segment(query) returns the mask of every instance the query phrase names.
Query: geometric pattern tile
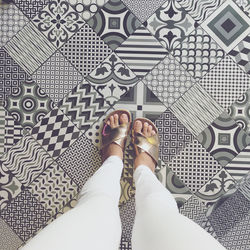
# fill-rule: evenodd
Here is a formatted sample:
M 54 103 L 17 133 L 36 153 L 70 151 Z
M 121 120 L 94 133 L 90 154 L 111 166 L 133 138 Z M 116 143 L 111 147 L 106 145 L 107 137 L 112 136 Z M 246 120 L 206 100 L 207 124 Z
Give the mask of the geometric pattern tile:
M 17 249 L 21 246 L 23 242 L 13 231 L 5 221 L 0 218 L 0 232 L 1 238 L 0 245 L 0 249 Z
M 30 1 L 25 0 L 14 0 L 14 1 L 16 5 L 28 18 L 32 18 L 41 10 L 42 10 L 44 6 L 46 6 L 49 2 L 49 0 Z
M 195 21 L 176 1 L 168 0 L 144 23 L 148 29 L 161 43 L 168 51 L 172 50 L 175 47 L 181 42 L 195 29 Z
M 119 250 L 132 250 L 132 244 L 130 239 L 127 239 L 123 237 L 121 237 L 120 246 L 119 245 Z
M 249 1 L 241 0 L 234 0 L 236 4 L 240 7 L 243 12 L 250 17 L 250 3 Z
M 215 203 L 219 198 L 229 190 L 234 187 L 235 181 L 229 173 L 224 169 L 222 169 L 203 186 L 199 191 L 195 193 L 195 196 L 204 204 L 208 207 Z
M 177 0 L 177 1 L 188 13 L 190 15 L 194 18 L 194 20 L 200 24 L 201 23 L 217 9 L 225 0 L 205 0 L 207 1 L 199 0 L 194 1 L 186 0 Z
M 248 146 L 240 152 L 231 162 L 224 166 L 227 171 L 234 179 L 239 180 L 244 176 L 250 171 L 250 146 Z
M 52 44 L 34 25 L 31 21 L 25 27 L 14 36 L 12 38 L 4 47 L 4 48 L 8 53 L 28 74 L 32 74 L 36 70 L 55 52 L 56 48 Z
M 32 20 L 37 27 L 48 39 L 52 43 L 58 48 L 62 46 L 74 33 L 76 33 L 85 22 L 80 16 L 71 6 L 67 1 L 55 0 L 48 3 L 45 8 L 38 13 Z
M 5 131 L 5 111 L 4 107 L 0 104 L 0 158 L 4 152 L 4 147 Z
M 250 88 L 250 76 L 244 73 L 230 57 L 227 56 L 222 60 L 207 74 L 203 77 L 199 83 L 222 107 L 226 109 L 233 103 L 246 91 Z
M 156 126 L 158 129 L 158 131 L 160 139 L 160 146 L 159 155 L 161 159 L 162 160 L 166 163 L 170 162 L 175 155 L 176 155 L 184 148 L 190 143 L 192 142 L 194 138 L 193 136 L 181 123 L 173 114 L 170 110 L 166 110 L 155 122 Z
M 41 228 L 50 217 L 50 215 L 48 212 L 27 189 L 25 189 L 1 211 L 1 216 L 9 225 L 16 234 L 24 241 L 28 240 L 33 234 Z
M 111 106 L 120 99 L 122 95 L 126 93 L 130 88 L 134 86 L 137 81 L 138 83 L 138 79 L 136 76 L 118 56 L 114 53 L 113 53 L 107 58 L 86 78 L 106 100 L 109 105 Z
M 198 140 L 215 159 L 219 162 L 221 166 L 225 166 L 245 148 L 250 142 L 250 136 L 247 135 L 244 130 L 241 129 L 232 119 L 226 112 L 223 112 L 217 119 L 212 122 L 212 124 L 207 127 L 197 138 Z
M 18 8 L 12 3 L 8 5 L 1 5 L 0 8 L 0 47 L 1 47 L 14 35 L 20 30 L 22 29 L 24 25 L 28 22 L 28 20 Z
M 97 12 L 88 22 L 88 23 L 95 31 L 109 46 L 113 51 L 137 29 L 141 24 L 139 20 L 132 14 L 122 2 L 121 0 L 110 0 L 100 9 Z
M 249 111 L 250 107 L 250 89 L 244 93 L 229 107 L 228 107 L 227 111 L 231 118 L 233 118 L 236 123 L 248 134 L 250 135 L 250 115 Z
M 44 150 L 30 135 L 26 135 L 4 155 L 1 159 L 3 165 L 7 168 L 12 171 L 15 176 L 24 186 L 28 186 L 33 180 L 51 164 L 52 164 L 53 160 Z
M 227 53 L 233 49 L 241 40 L 249 34 L 250 30 L 250 22 L 249 18 L 239 7 L 233 0 L 227 0 L 204 21 L 201 25 L 206 31 L 225 51 Z
M 49 155 L 55 159 L 61 154 L 78 138 L 81 132 L 77 128 L 69 119 L 60 109 L 54 109 L 48 113 L 39 123 L 35 125 L 31 131 L 31 134 L 38 143 L 47 151 Z
M 134 33 L 130 35 L 130 37 L 119 46 L 115 51 L 117 54 L 128 66 L 138 77 L 142 77 L 145 75 L 168 54 L 167 50 L 161 45 L 157 39 L 153 37 L 147 29 L 142 25 L 137 29 L 136 29 Z
M 199 80 L 208 72 L 223 58 L 225 54 L 223 50 L 219 46 L 201 27 L 198 27 L 188 36 L 171 52 L 175 58 L 195 79 Z
M 225 248 L 229 250 L 244 249 L 249 249 L 250 243 L 250 212 L 229 230 L 226 233 L 222 238 L 221 236 L 220 242 Z
M 18 88 L 21 83 L 29 77 L 25 72 L 11 57 L 3 48 L 0 48 L 0 104 L 2 105 L 3 101 L 10 95 Z
M 180 65 L 170 53 L 157 65 L 153 68 L 151 72 L 146 75 L 143 79 L 143 81 L 153 92 L 165 105 L 167 107 L 171 106 L 174 102 L 184 94 L 191 86 L 195 84 L 194 78 Z
M 147 20 L 165 1 L 166 3 L 166 0 L 122 0 L 125 5 L 129 8 L 131 12 L 133 12 L 140 21 L 143 22 Z
M 106 57 L 112 53 L 112 51 L 100 38 L 87 23 L 82 28 L 63 45 L 60 49 L 61 52 L 76 69 L 85 77 L 99 65 Z
M 25 133 L 25 131 L 23 127 L 14 119 L 12 115 L 9 114 L 7 110 L 5 110 L 5 116 L 4 141 L 4 151 L 5 153 L 9 151 L 8 150 L 22 138 Z
M 250 34 L 248 34 L 241 42 L 228 53 L 235 62 L 242 68 L 244 72 L 250 75 Z
M 77 193 L 78 188 L 77 186 L 58 164 L 54 162 L 54 163 L 49 166 L 44 172 L 39 175 L 39 177 L 34 180 L 28 188 L 29 190 L 34 196 L 51 215 L 53 215 L 63 208 Z
M 156 175 L 158 179 L 171 193 L 174 197 L 176 201 L 179 208 L 181 208 L 184 204 L 192 195 L 192 194 L 188 188 L 188 187 L 184 185 L 184 183 L 180 180 L 178 176 L 171 171 L 168 166 L 164 166 L 158 173 L 157 171 Z
M 0 166 L 0 209 L 2 209 L 14 198 L 22 191 L 23 187 L 21 183 L 19 181 L 10 170 L 1 163 Z
M 5 107 L 17 122 L 21 124 L 25 129 L 30 130 L 36 124 L 54 107 L 54 103 L 52 101 L 41 88 L 37 85 L 35 81 L 30 78 L 22 83 L 20 87 L 13 92 L 11 96 L 9 96 L 5 102 Z
M 206 127 L 223 112 L 223 108 L 198 84 L 193 85 L 186 93 L 173 104 L 170 108 L 171 111 L 177 118 L 194 136 L 198 136 Z
M 172 160 L 168 165 L 168 166 L 182 181 L 193 193 L 197 191 L 205 184 L 221 169 L 221 165 L 207 152 L 197 140 L 195 140 L 186 147 L 174 158 Z
M 59 102 L 58 107 L 63 111 L 65 115 L 67 115 L 78 128 L 83 132 L 87 131 L 93 123 L 101 117 L 106 111 L 109 107 L 105 100 L 89 83 L 84 80 L 84 81 L 76 86 L 64 99 Z
M 107 0 L 68 0 L 68 1 L 76 12 L 86 21 L 90 19 L 95 13 L 99 11 L 100 7 L 101 9 L 105 3 L 109 1 Z
M 241 180 L 236 183 L 236 186 L 238 189 L 245 197 L 246 198 L 250 201 L 250 194 L 249 190 L 250 180 L 250 170 Z
M 85 135 L 82 135 L 62 154 L 58 157 L 56 161 L 59 165 L 78 186 L 80 190 L 86 182 L 95 172 L 101 165 L 102 163 L 99 151 Z
M 133 119 L 141 117 L 144 117 L 154 121 L 166 110 L 166 108 L 163 104 L 154 94 L 142 81 L 139 82 L 123 96 L 113 107 L 115 109 L 124 109 L 124 108 L 130 111 L 132 115 Z
M 83 78 L 81 75 L 68 61 L 58 50 L 54 55 L 49 58 L 32 76 L 32 77 L 54 102 L 56 103 L 63 99 L 65 95 L 67 95 Z
M 214 229 L 219 239 L 224 237 L 229 230 L 230 230 L 243 220 L 248 214 L 250 210 L 250 201 L 249 201 L 238 191 L 237 191 L 230 197 L 220 206 L 209 215 L 208 218 Z

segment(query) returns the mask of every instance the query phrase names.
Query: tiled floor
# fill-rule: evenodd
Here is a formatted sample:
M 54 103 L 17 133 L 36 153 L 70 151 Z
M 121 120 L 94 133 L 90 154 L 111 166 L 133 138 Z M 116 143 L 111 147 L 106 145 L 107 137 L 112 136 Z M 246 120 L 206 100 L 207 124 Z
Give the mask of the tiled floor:
M 33 1 L 15 0 L 10 5 L 0 6 L 0 157 L 0 249 L 16 249 L 31 238 L 52 221 L 76 205 L 78 192 L 87 180 L 102 165 L 98 148 L 100 144 L 100 127 L 105 116 L 114 109 L 127 108 L 132 112 L 133 118 L 143 116 L 153 120 L 158 128 L 161 140 L 160 157 L 156 175 L 175 197 L 181 213 L 192 219 L 216 238 L 228 249 L 250 249 L 250 111 L 250 3 L 244 0 L 199 0 L 195 1 L 181 0 L 52 0 Z M 123 227 L 120 250 L 131 250 L 131 233 L 135 212 L 133 173 L 133 148 L 128 140 L 121 183 L 120 209 Z

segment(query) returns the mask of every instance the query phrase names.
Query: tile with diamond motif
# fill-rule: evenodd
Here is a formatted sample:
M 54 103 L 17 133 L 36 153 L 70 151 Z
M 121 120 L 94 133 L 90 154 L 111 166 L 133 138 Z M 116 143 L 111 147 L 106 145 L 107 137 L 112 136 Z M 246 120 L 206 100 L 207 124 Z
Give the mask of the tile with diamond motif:
M 147 28 L 159 41 L 168 51 L 172 50 L 175 47 L 185 39 L 185 37 L 189 35 L 195 28 L 195 21 L 181 5 L 176 1 L 168 0 L 144 23 Z
M 249 34 L 250 28 L 250 20 L 248 16 L 243 12 L 235 2 L 231 0 L 227 0 L 202 23 L 201 27 L 205 29 L 209 34 L 225 51 L 227 54 L 231 50 L 245 37 Z
M 87 22 L 95 31 L 109 46 L 113 50 L 115 49 L 134 32 L 135 29 L 141 25 L 140 21 L 132 14 L 122 2 L 121 0 L 110 0 Z
M 111 106 L 113 105 L 137 83 L 139 79 L 137 77 L 127 66 L 114 52 L 109 57 L 104 60 L 99 66 L 86 77 L 86 80 L 95 87 L 96 90 L 105 98 L 107 103 Z

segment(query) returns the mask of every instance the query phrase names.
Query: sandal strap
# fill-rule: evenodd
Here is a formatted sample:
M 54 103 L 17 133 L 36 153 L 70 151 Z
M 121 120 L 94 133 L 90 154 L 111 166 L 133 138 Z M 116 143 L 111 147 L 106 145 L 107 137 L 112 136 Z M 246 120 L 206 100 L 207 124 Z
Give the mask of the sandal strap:
M 156 162 L 157 164 L 159 157 L 159 138 L 158 134 L 156 134 L 150 137 L 145 137 L 143 134 L 134 132 L 133 135 L 133 142 L 139 152 L 145 152 L 149 154 Z
M 106 123 L 105 122 L 102 132 L 102 148 L 114 142 L 115 143 L 119 145 L 123 148 L 124 148 L 125 141 L 128 135 L 130 124 L 131 123 L 122 124 L 115 128 L 111 129 L 109 125 Z M 109 133 L 106 134 L 105 132 L 108 128 L 108 127 L 110 128 Z

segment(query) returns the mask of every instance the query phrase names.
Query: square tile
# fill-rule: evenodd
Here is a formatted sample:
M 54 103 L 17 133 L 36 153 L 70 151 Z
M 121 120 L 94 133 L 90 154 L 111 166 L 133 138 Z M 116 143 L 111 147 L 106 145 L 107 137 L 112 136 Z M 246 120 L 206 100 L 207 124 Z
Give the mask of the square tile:
M 76 12 L 86 21 L 87 21 L 101 9 L 106 2 L 108 2 L 108 0 L 101 0 L 103 1 L 95 0 L 68 0 L 68 1 Z
M 250 17 L 250 5 L 249 1 L 241 0 L 234 0 L 234 1 L 246 15 Z
M 78 31 L 85 22 L 79 15 L 71 6 L 67 1 L 55 0 L 48 3 L 32 20 L 38 29 L 40 31 L 47 37 L 50 42 L 54 44 L 57 48 L 61 47 L 72 35 Z
M 195 79 L 189 74 L 186 71 L 175 59 L 172 55 L 168 54 L 159 64 L 154 67 L 152 71 L 147 74 L 142 80 L 152 91 L 165 105 L 167 107 L 169 107 L 187 91 L 191 86 L 195 84 Z
M 4 100 L 15 91 L 17 90 L 21 83 L 29 77 L 29 76 L 13 59 L 3 48 L 0 48 L 0 104 L 3 104 Z
M 81 132 L 69 119 L 60 109 L 54 109 L 48 113 L 40 122 L 36 124 L 31 131 L 31 134 L 34 139 L 47 151 L 49 155 L 55 159 L 63 153 L 69 146 L 73 144 L 76 139 L 80 136 Z
M 156 175 L 159 180 L 171 193 L 174 197 L 177 203 L 179 209 L 180 208 L 184 205 L 184 204 L 192 195 L 192 194 L 188 188 L 178 177 L 178 176 L 171 171 L 167 165 L 164 165 L 164 163 L 162 163 L 163 165 L 161 170 L 156 173 Z
M 166 0 L 122 0 L 125 5 L 135 14 L 138 19 L 142 22 L 146 21 Z
M 82 132 L 86 132 L 92 125 L 98 119 L 106 112 L 109 106 L 104 99 L 88 82 L 84 81 L 78 85 L 57 105 L 71 120 Z
M 5 107 L 17 122 L 21 124 L 27 131 L 30 131 L 34 125 L 38 123 L 54 106 L 53 102 L 46 94 L 36 83 L 33 79 L 28 79 L 22 83 L 22 85 L 9 96 L 5 102 Z
M 250 209 L 250 201 L 247 200 L 240 192 L 236 191 L 232 196 L 227 199 L 224 203 L 215 210 L 212 213 L 208 218 L 215 231 L 219 238 L 220 239 L 225 236 L 228 231 L 230 230 L 247 216 Z
M 8 206 L 1 210 L 1 216 L 9 225 L 15 233 L 19 236 L 21 240 L 26 241 L 36 232 L 49 220 L 50 216 L 48 212 L 26 188 L 13 200 L 8 205 Z
M 122 2 L 121 0 L 110 0 L 101 8 L 97 12 L 88 22 L 88 23 L 103 40 L 107 43 L 112 50 L 114 50 L 125 40 L 133 33 L 135 29 L 141 25 L 140 21 L 132 14 Z
M 225 0 L 215 0 L 217 1 L 212 0 L 208 0 L 204 2 L 203 0 L 190 1 L 184 0 L 177 0 L 178 3 L 187 11 L 189 15 L 191 15 L 196 22 L 200 24 L 210 16 Z
M 95 172 L 102 164 L 102 162 L 99 151 L 85 135 L 82 135 L 62 154 L 58 157 L 56 161 L 59 165 L 72 179 L 78 186 L 80 190 L 86 182 Z
M 113 52 L 93 30 L 87 23 L 81 29 L 64 44 L 60 49 L 61 52 L 67 59 L 85 78 L 88 74 L 92 71 L 107 57 Z
M 153 35 L 149 34 L 151 33 L 142 25 L 133 32 L 127 40 L 122 43 L 115 51 L 118 55 L 138 77 L 142 78 L 144 76 L 157 64 L 168 54 L 167 50 L 163 47 L 157 39 Z
M 28 190 L 40 203 L 50 214 L 52 216 L 62 209 L 77 193 L 78 189 L 77 185 L 73 181 L 57 163 L 53 162 L 47 169 L 40 174 L 38 178 L 37 178 L 29 185 Z
M 4 47 L 4 48 L 13 59 L 29 74 L 33 73 L 55 52 L 56 48 L 52 44 L 37 28 L 32 22 L 29 22 L 23 29 L 14 36 L 12 38 Z
M 195 139 L 194 141 L 187 146 L 177 155 L 173 158 L 171 162 L 168 163 L 168 167 L 175 173 L 188 188 L 194 193 L 197 191 L 209 181 L 222 167 L 210 154 L 210 153 L 206 151 L 204 147 Z
M 13 231 L 5 221 L 0 218 L 0 232 L 1 238 L 0 245 L 0 249 L 18 249 L 23 243 L 23 242 Z
M 249 17 L 242 11 L 233 0 L 226 1 L 212 14 L 201 24 L 201 27 L 205 29 L 211 36 L 227 53 L 231 50 L 249 33 L 250 29 L 249 21 L 250 21 Z
M 195 136 L 197 136 L 209 125 L 223 112 L 223 108 L 202 88 L 199 84 L 195 84 L 174 103 L 170 108 L 170 110 L 185 127 Z
M 226 112 L 223 112 L 218 118 L 213 121 L 211 125 L 210 125 L 202 132 L 200 134 L 197 138 L 199 141 L 214 158 L 223 166 L 227 165 L 235 157 L 250 143 L 250 136 L 247 135 L 244 130 L 241 129 L 232 119 Z M 231 143 L 221 143 L 220 138 L 220 134 L 224 134 L 228 138 L 230 138 L 226 140 Z
M 250 170 L 250 146 L 248 146 L 242 150 L 234 159 L 226 165 L 225 166 L 226 171 L 235 179 L 238 181 L 242 179 Z
M 1 156 L 4 152 L 5 151 L 4 147 L 5 131 L 5 110 L 1 104 L 0 105 L 0 158 Z
M 22 184 L 15 176 L 11 171 L 11 170 L 6 167 L 0 161 L 0 175 L 1 179 L 0 186 L 0 208 L 1 210 L 14 198 L 23 190 L 23 186 Z
M 30 135 L 26 135 L 16 144 L 1 158 L 2 164 L 12 172 L 15 176 L 24 186 L 28 186 L 33 180 L 51 164 L 52 164 L 53 160 L 47 153 Z
M 180 63 L 195 79 L 199 80 L 215 66 L 220 60 L 224 58 L 225 52 L 221 48 L 212 38 L 205 30 L 200 27 L 198 27 L 188 36 L 171 52 L 175 59 L 180 62 Z
M 113 107 L 115 109 L 124 109 L 124 108 L 130 111 L 132 115 L 133 119 L 141 117 L 144 117 L 154 121 L 166 110 L 166 108 L 163 104 L 147 86 L 141 81 L 137 84 L 131 89 L 123 96 L 121 98 Z
M 147 28 L 161 43 L 165 48 L 169 51 L 176 47 L 180 43 L 195 29 L 195 22 L 193 18 L 189 15 L 185 9 L 181 7 L 177 1 L 167 0 L 148 20 L 144 23 Z
M 176 155 L 184 148 L 190 143 L 192 142 L 194 138 L 193 136 L 182 124 L 174 115 L 168 108 L 155 122 L 155 124 L 158 129 L 159 136 L 160 140 L 160 147 L 159 154 L 161 159 L 166 163 L 170 162 L 175 155 Z
M 227 56 L 222 60 L 207 74 L 201 79 L 200 84 L 223 108 L 227 108 L 231 105 L 246 91 L 250 88 L 250 77 L 242 71 L 234 61 L 228 56 Z
M 195 193 L 196 198 L 198 198 L 202 203 L 208 207 L 212 205 L 224 194 L 229 190 L 235 186 L 235 181 L 231 175 L 224 169 L 221 169 L 218 173 L 207 182 L 200 190 Z
M 27 0 L 14 0 L 14 1 L 16 5 L 27 17 L 31 19 L 32 18 L 40 11 L 49 3 L 49 0 L 41 0 L 37 1 Z
M 27 18 L 13 3 L 6 5 L 1 4 L 0 9 L 0 24 L 1 22 L 0 31 L 0 47 L 1 47 L 6 44 L 7 41 L 11 39 L 13 35 L 15 35 L 18 31 L 22 29 L 24 25 L 28 23 L 29 20 Z
M 56 53 L 49 58 L 43 65 L 32 74 L 32 77 L 47 94 L 56 104 L 67 95 L 83 78 L 82 76 L 60 52 L 61 51 L 56 51 Z
M 248 34 L 243 40 L 239 42 L 237 46 L 236 46 L 228 53 L 233 60 L 240 66 L 243 71 L 249 75 L 250 75 L 250 59 L 249 61 L 250 55 L 250 34 Z
M 113 52 L 109 57 L 104 60 L 96 69 L 89 74 L 86 80 L 93 85 L 98 92 L 105 98 L 107 103 L 111 106 L 115 104 L 121 97 L 123 95 L 127 93 L 127 91 L 131 89 L 139 80 L 136 76 L 118 56 Z

